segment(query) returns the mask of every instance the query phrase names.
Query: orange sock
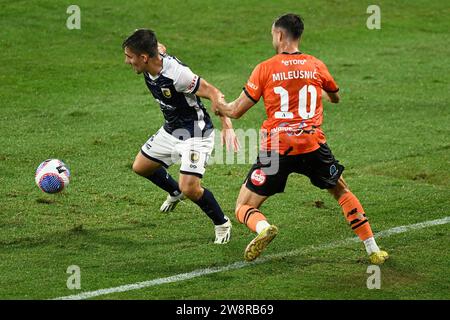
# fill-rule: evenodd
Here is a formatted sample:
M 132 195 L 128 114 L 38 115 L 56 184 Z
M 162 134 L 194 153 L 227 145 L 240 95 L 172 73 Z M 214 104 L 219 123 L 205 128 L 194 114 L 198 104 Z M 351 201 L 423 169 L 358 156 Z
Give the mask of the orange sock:
M 338 201 L 340 206 L 341 206 L 345 217 L 356 234 L 359 238 L 363 241 L 373 236 L 372 230 L 364 212 L 364 210 L 358 199 L 354 194 L 350 192 L 346 192 Z
M 240 223 L 246 224 L 246 226 L 254 232 L 256 232 L 256 226 L 258 222 L 263 220 L 267 220 L 265 216 L 257 209 L 248 205 L 242 205 L 236 213 L 237 218 Z

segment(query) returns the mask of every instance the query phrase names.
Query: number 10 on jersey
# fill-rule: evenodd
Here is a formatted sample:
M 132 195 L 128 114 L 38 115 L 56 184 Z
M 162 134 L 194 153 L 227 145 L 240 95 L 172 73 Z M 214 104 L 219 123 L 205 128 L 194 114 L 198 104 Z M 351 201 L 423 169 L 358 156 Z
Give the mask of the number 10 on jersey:
M 299 91 L 299 99 L 298 112 L 299 116 L 303 119 L 308 119 L 313 117 L 315 113 L 316 108 L 317 92 L 316 87 L 312 85 L 304 85 Z M 275 112 L 275 118 L 280 119 L 294 119 L 294 113 L 289 111 L 289 94 L 287 90 L 280 86 L 274 87 L 274 92 L 280 95 L 280 101 L 281 111 Z M 308 92 L 310 96 L 310 106 L 308 113 L 307 108 Z

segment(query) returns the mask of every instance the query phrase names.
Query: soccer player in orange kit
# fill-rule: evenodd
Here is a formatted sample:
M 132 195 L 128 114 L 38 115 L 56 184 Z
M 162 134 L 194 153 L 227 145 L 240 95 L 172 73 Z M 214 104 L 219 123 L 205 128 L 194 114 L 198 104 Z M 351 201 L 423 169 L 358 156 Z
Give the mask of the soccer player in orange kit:
M 263 97 L 267 118 L 263 123 L 261 129 L 262 136 L 259 155 L 240 190 L 236 206 L 236 216 L 239 221 L 258 234 L 247 246 L 244 257 L 248 261 L 255 260 L 279 232 L 275 225 L 270 225 L 259 209 L 263 202 L 270 196 L 284 191 L 288 176 L 294 172 L 307 176 L 313 185 L 322 189 L 327 189 L 340 205 L 346 219 L 356 234 L 363 241 L 371 264 L 381 264 L 388 259 L 388 254 L 377 246 L 363 208 L 358 199 L 350 190 L 342 176 L 344 167 L 336 160 L 326 142 L 326 138 L 321 128 L 323 115 L 322 94 L 333 103 L 339 103 L 339 88 L 323 62 L 313 56 L 299 52 L 299 43 L 304 27 L 302 19 L 296 14 L 285 14 L 277 19 L 272 26 L 273 45 L 276 51 L 276 55 L 256 66 L 251 75 L 240 96 L 229 104 L 223 99 L 217 106 L 216 114 L 238 119 Z

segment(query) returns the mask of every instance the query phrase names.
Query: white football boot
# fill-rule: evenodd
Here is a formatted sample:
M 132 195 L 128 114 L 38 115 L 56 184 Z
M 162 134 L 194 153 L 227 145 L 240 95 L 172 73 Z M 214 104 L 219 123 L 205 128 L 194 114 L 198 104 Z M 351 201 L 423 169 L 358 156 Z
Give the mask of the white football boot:
M 161 205 L 160 210 L 162 212 L 169 212 L 174 210 L 177 204 L 181 201 L 185 199 L 185 197 L 183 193 L 180 193 L 180 194 L 176 196 L 172 196 L 169 194 L 163 204 Z
M 232 225 L 230 220 L 226 215 L 225 217 L 227 220 L 224 224 L 215 226 L 215 235 L 216 237 L 214 243 L 217 244 L 225 244 L 229 242 L 231 237 L 231 231 Z

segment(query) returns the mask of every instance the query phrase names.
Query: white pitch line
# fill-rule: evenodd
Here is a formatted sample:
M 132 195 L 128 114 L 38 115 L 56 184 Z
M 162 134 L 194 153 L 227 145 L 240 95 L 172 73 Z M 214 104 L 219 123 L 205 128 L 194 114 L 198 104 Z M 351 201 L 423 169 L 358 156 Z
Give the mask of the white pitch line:
M 351 243 L 361 241 L 356 237 L 352 237 L 340 241 L 318 245 L 314 245 L 300 249 L 276 254 L 268 255 L 253 262 L 248 262 L 240 261 L 225 266 L 219 267 L 199 269 L 188 273 L 184 273 L 162 278 L 114 287 L 81 293 L 80 294 L 58 297 L 52 300 L 81 300 L 108 294 L 135 290 L 163 284 L 177 282 L 187 280 L 206 275 L 238 269 L 280 258 L 291 256 L 295 256 L 300 254 L 309 252 L 335 248 L 347 245 Z M 393 235 L 421 229 L 433 226 L 446 224 L 450 222 L 450 216 L 440 219 L 427 221 L 410 225 L 395 227 L 378 233 L 373 236 L 377 237 L 388 237 Z

